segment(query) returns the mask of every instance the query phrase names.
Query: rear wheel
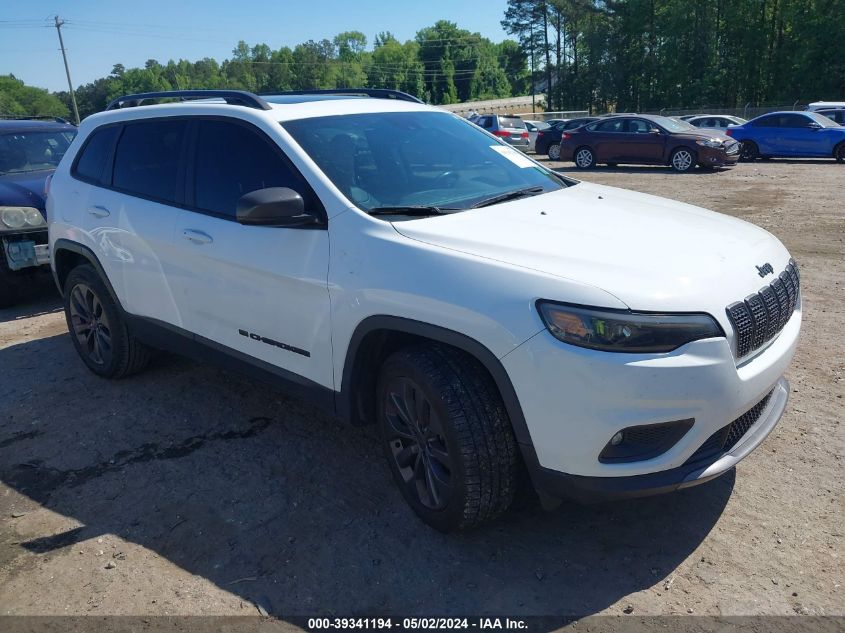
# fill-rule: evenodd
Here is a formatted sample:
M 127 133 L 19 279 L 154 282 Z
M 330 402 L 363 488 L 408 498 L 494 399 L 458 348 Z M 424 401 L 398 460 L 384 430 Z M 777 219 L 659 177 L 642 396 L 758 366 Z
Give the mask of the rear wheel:
M 693 151 L 685 147 L 682 147 L 674 150 L 670 158 L 670 166 L 677 172 L 683 173 L 692 170 L 696 163 L 696 158 Z
M 555 143 L 549 146 L 548 151 L 548 155 L 549 159 L 555 161 L 560 160 L 560 144 Z
M 589 169 L 595 167 L 596 162 L 595 155 L 592 149 L 588 147 L 580 147 L 575 151 L 574 160 L 576 167 L 580 169 Z
M 423 521 L 438 530 L 445 532 L 470 528 L 497 517 L 506 511 L 512 502 L 516 488 L 519 461 L 516 443 L 502 400 L 490 376 L 476 360 L 453 348 L 432 344 L 411 347 L 396 352 L 387 359 L 380 370 L 377 392 L 378 414 L 383 446 L 394 478 L 404 498 Z
M 752 141 L 744 140 L 741 145 L 740 158 L 742 161 L 749 162 L 753 161 L 759 157 L 759 147 Z
M 122 378 L 142 370 L 149 362 L 150 350 L 136 339 L 129 331 L 124 317 L 101 278 L 91 265 L 82 265 L 73 269 L 68 276 L 64 286 L 64 305 L 67 324 L 74 345 L 82 360 L 93 373 L 106 378 Z
M 838 145 L 837 145 L 834 151 L 834 156 L 838 163 L 845 163 L 845 142 L 842 142 Z

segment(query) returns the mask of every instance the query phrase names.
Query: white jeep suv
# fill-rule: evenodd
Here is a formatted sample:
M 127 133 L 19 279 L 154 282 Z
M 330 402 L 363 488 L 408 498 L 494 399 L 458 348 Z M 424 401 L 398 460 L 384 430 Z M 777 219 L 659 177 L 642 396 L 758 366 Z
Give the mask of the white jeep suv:
M 470 123 L 399 92 L 366 90 L 344 94 L 304 93 L 261 97 L 238 91 L 192 91 L 128 95 L 86 120 L 53 177 L 47 210 L 52 267 L 64 300 L 69 331 L 83 362 L 97 375 L 119 379 L 143 368 L 153 347 L 210 359 L 283 385 L 354 424 L 378 424 L 389 466 L 405 499 L 425 522 L 443 531 L 466 528 L 496 517 L 510 506 L 523 468 L 546 506 L 563 497 L 592 501 L 665 492 L 702 483 L 726 472 L 764 440 L 784 412 L 789 388 L 783 375 L 798 342 L 801 314 L 798 269 L 779 240 L 754 225 L 686 204 L 564 178 Z M 182 102 L 148 105 L 162 96 Z

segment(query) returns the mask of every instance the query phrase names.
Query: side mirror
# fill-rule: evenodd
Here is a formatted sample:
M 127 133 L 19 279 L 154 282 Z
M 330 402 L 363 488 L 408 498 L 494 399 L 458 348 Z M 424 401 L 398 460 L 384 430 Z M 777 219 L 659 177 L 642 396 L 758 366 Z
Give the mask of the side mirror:
M 817 130 L 822 128 L 821 124 L 820 124 L 816 122 L 810 122 L 807 127 L 814 130 Z
M 661 130 L 657 128 L 651 128 L 649 131 L 649 133 L 653 134 L 657 134 L 657 135 L 661 134 Z
M 299 226 L 316 223 L 318 219 L 306 212 L 304 201 L 300 194 L 289 188 L 283 187 L 272 187 L 254 191 L 246 194 L 237 201 L 236 218 L 239 223 L 246 225 L 274 227 L 288 227 Z

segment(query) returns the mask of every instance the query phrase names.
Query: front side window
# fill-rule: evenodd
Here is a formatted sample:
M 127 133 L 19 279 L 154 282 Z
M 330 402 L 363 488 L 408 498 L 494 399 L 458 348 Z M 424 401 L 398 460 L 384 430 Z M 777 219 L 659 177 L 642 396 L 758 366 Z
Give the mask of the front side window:
M 75 131 L 22 131 L 0 134 L 0 174 L 11 173 L 21 173 L 45 170 L 55 169 L 76 134 Z
M 293 189 L 302 195 L 307 205 L 311 203 L 310 190 L 306 190 L 301 179 L 282 158 L 276 148 L 256 131 L 245 125 L 226 121 L 212 120 L 201 120 L 198 124 L 195 170 L 194 199 L 193 207 L 226 217 L 235 218 L 238 200 L 245 194 L 261 189 L 272 187 L 285 187 Z
M 466 209 L 494 196 L 522 189 L 531 189 L 534 194 L 561 189 L 569 183 L 550 170 L 536 163 L 508 145 L 495 140 L 456 116 L 447 113 L 423 111 L 419 112 L 397 112 L 318 117 L 282 122 L 283 126 L 333 183 L 356 205 L 367 211 L 382 207 L 425 205 L 451 210 Z
M 648 134 L 651 128 L 651 127 L 646 121 L 637 119 L 633 119 L 628 121 L 627 131 L 631 133 L 642 134 Z
M 125 192 L 167 203 L 176 202 L 179 185 L 179 163 L 188 121 L 157 119 L 129 123 L 125 125 L 116 149 L 113 176 L 113 186 Z

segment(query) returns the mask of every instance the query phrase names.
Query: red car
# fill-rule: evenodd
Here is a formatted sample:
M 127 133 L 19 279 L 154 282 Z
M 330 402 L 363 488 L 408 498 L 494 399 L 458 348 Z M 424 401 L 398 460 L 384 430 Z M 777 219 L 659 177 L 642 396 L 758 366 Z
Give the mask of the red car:
M 606 117 L 575 130 L 564 132 L 561 141 L 560 156 L 574 161 L 576 166 L 581 169 L 593 168 L 598 162 L 613 166 L 620 164 L 643 164 L 668 165 L 678 172 L 686 172 L 698 165 L 705 168 L 734 166 L 738 161 L 740 145 L 734 140 L 718 132 L 703 130 L 683 121 L 656 115 L 617 115 Z

